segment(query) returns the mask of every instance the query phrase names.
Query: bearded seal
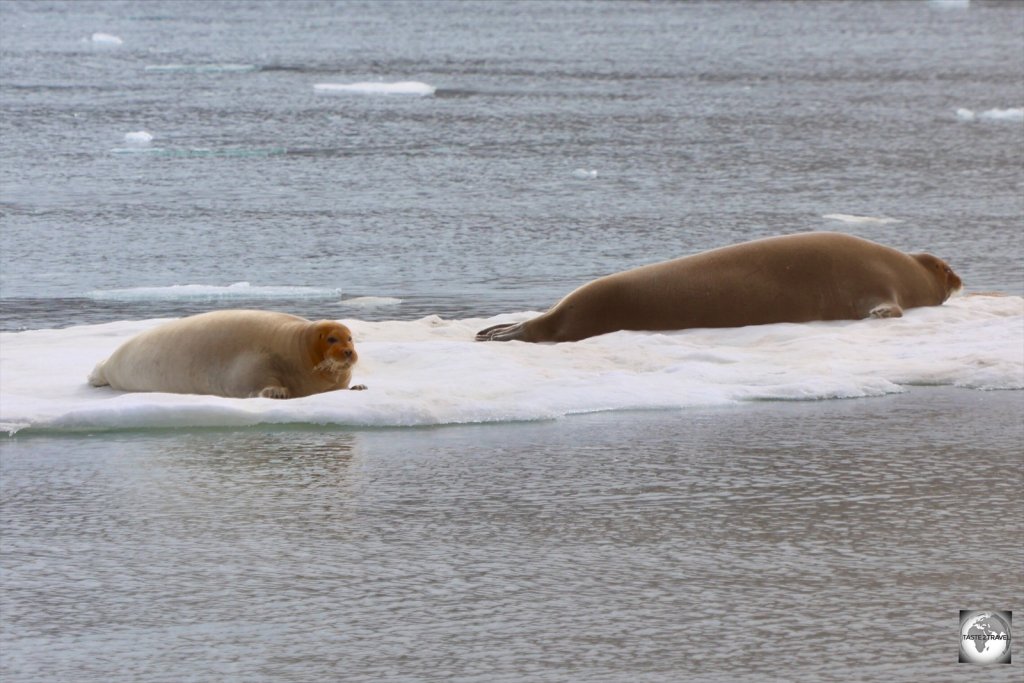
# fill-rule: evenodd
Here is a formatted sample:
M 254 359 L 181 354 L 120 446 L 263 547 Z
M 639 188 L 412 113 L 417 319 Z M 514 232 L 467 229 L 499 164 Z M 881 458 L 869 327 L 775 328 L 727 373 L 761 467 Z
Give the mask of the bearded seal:
M 596 279 L 576 289 L 545 313 L 522 323 L 496 325 L 477 332 L 476 341 L 568 342 L 621 330 L 665 331 L 692 328 L 715 328 L 777 323 L 900 317 L 907 308 L 939 305 L 962 286 L 961 280 L 943 260 L 929 254 L 908 254 L 855 236 L 830 232 L 812 232 L 760 239 L 644 266 Z
M 176 320 L 143 332 L 124 343 L 107 359 L 98 364 L 89 377 L 89 383 L 95 386 L 110 386 L 121 391 L 205 394 L 229 397 L 297 398 L 313 394 L 349 388 L 353 366 L 358 360 L 350 329 L 336 321 L 322 320 L 314 322 L 286 313 L 251 310 L 224 310 L 205 313 Z M 361 384 L 351 389 L 366 389 Z

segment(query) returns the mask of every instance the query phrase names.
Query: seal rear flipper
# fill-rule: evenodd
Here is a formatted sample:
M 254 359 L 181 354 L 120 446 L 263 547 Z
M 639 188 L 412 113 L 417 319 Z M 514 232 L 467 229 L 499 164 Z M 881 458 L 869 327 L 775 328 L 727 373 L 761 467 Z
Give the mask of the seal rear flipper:
M 880 304 L 871 309 L 867 317 L 872 318 L 897 318 L 902 317 L 903 311 L 900 306 L 891 302 Z
M 110 385 L 104 374 L 103 369 L 106 361 L 102 361 L 97 364 L 88 377 L 89 384 L 95 387 L 101 387 Z
M 506 323 L 487 328 L 478 332 L 475 337 L 475 341 L 509 341 L 522 339 L 521 334 L 525 323 Z

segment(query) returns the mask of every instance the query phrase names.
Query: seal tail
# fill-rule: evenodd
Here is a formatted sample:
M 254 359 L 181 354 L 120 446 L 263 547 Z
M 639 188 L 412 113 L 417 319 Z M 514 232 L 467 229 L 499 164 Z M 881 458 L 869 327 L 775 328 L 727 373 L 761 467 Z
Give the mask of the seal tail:
M 109 382 L 106 378 L 103 369 L 106 361 L 102 361 L 97 364 L 88 377 L 89 384 L 95 387 L 109 386 Z

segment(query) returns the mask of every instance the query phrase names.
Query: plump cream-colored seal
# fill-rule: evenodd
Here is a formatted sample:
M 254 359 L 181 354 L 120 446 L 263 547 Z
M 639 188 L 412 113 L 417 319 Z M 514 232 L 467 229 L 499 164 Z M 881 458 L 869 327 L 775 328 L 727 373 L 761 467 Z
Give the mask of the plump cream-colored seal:
M 230 397 L 296 398 L 350 387 L 352 368 L 358 358 L 349 328 L 337 322 L 328 320 L 314 321 L 283 313 L 251 310 L 229 310 L 205 313 L 170 322 L 139 334 L 122 345 L 106 360 L 99 363 L 88 379 L 93 386 L 108 386 L 123 391 L 207 394 Z M 366 389 L 360 384 L 351 389 Z
M 908 254 L 870 241 L 840 233 L 818 232 L 760 239 L 633 269 L 594 280 L 575 290 L 544 314 L 522 323 L 497 325 L 478 332 L 477 341 L 569 342 L 619 330 L 643 330 L 658 331 L 711 327 L 734 327 L 771 323 L 899 317 L 906 308 L 939 305 L 961 287 L 961 280 L 943 260 L 929 254 Z

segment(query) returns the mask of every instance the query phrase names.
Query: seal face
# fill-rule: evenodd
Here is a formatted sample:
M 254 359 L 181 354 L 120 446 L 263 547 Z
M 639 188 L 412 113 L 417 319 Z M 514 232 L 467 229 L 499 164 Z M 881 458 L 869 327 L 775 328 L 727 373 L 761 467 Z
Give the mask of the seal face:
M 573 341 L 620 330 L 664 331 L 704 327 L 730 327 L 787 322 L 899 317 L 906 308 L 939 305 L 962 286 L 961 280 L 943 260 L 929 254 L 908 254 L 864 239 L 840 233 L 812 232 L 755 240 L 605 276 L 579 287 L 542 315 L 521 323 L 495 325 L 476 333 L 477 341 L 501 341 L 554 342 Z
M 99 363 L 89 377 L 90 384 L 126 391 L 208 394 L 229 397 L 295 398 L 349 387 L 352 369 L 358 358 L 349 328 L 333 320 L 313 321 L 283 313 L 248 310 L 210 312 L 173 321 L 144 332 L 126 342 L 107 359 Z M 351 389 L 366 389 L 361 384 Z

